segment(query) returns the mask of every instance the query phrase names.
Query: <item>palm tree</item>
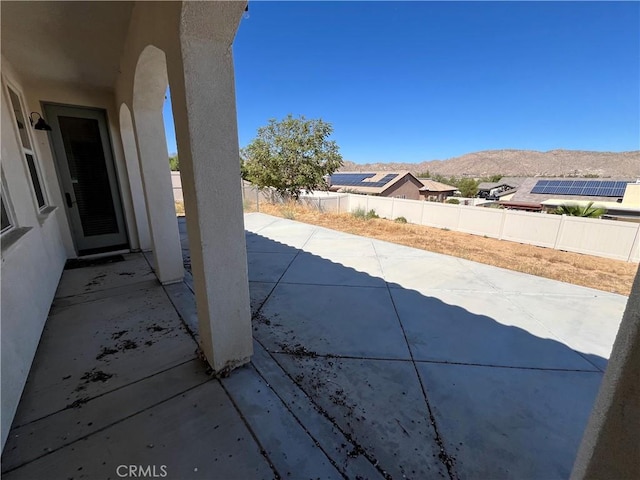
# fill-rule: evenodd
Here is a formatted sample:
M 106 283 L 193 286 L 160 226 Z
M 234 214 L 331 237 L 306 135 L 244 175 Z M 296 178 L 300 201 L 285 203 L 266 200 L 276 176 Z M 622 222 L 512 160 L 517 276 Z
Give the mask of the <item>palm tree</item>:
M 572 216 L 594 218 L 599 218 L 607 212 L 607 209 L 603 208 L 599 208 L 593 207 L 593 200 L 586 205 L 582 206 L 577 204 L 568 204 L 560 205 L 555 211 L 556 214 Z

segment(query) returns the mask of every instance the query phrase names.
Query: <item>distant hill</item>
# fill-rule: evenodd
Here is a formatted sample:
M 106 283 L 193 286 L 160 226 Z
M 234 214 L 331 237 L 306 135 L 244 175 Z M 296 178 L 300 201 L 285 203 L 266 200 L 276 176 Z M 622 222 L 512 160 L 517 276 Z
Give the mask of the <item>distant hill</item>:
M 491 150 L 466 154 L 445 160 L 435 160 L 418 163 L 382 163 L 360 164 L 346 161 L 340 171 L 375 171 L 408 170 L 414 173 L 420 173 L 428 171 L 433 175 L 482 177 L 501 174 L 507 176 L 574 176 L 597 175 L 601 177 L 640 177 L 640 151 L 618 152 L 600 152 L 569 150 L 553 150 L 544 152 L 525 150 Z

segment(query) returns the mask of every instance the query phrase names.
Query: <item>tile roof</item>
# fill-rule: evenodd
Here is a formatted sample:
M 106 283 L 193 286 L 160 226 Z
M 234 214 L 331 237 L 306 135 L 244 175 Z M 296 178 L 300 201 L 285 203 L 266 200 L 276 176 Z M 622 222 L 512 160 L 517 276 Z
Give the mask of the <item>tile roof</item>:
M 380 194 L 404 178 L 408 175 L 413 176 L 409 171 L 380 171 L 378 172 L 336 172 L 331 177 L 331 185 L 330 189 L 333 191 L 346 190 L 351 190 L 359 193 L 368 194 Z
M 456 191 L 457 187 L 445 184 L 429 179 L 422 179 L 418 179 L 423 185 L 423 187 L 419 189 L 422 192 L 430 191 L 431 192 L 439 192 Z

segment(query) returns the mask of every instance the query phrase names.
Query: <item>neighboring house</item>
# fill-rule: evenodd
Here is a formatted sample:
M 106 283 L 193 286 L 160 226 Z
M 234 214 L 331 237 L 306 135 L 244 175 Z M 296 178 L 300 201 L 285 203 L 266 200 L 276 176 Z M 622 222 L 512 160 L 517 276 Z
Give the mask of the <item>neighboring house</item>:
M 420 199 L 420 189 L 424 186 L 415 176 L 408 171 L 399 171 L 393 172 L 386 171 L 382 172 L 337 172 L 330 176 L 330 190 L 337 192 L 346 192 L 360 194 L 416 200 Z
M 498 201 L 484 204 L 489 207 L 494 202 L 504 208 L 519 210 L 552 212 L 562 205 L 574 205 L 585 206 L 592 202 L 595 208 L 604 208 L 608 211 L 602 218 L 640 222 L 640 182 L 632 183 L 628 180 L 624 180 L 536 178 L 529 178 L 522 182 L 516 194 L 507 196 L 498 194 L 487 199 Z M 494 184 L 483 184 L 488 188 Z
M 535 177 L 524 180 L 511 200 L 520 202 L 539 203 L 552 199 L 561 199 L 567 201 L 582 201 L 580 200 L 599 202 L 622 202 L 627 186 L 635 183 L 636 179 L 621 178 L 601 179 L 569 178 L 551 178 Z
M 478 192 L 477 196 L 484 199 L 491 200 L 503 199 L 510 200 L 517 190 L 517 186 L 501 181 L 499 182 L 483 182 L 478 185 Z
M 601 217 L 606 219 L 621 220 L 640 223 L 640 182 L 626 184 L 623 197 L 620 201 L 584 200 L 576 200 L 560 197 L 548 199 L 542 202 L 542 206 L 546 212 L 554 211 L 559 207 L 563 205 L 571 205 L 586 206 L 592 203 L 593 208 L 604 208 L 607 212 Z
M 176 221 L 162 111 L 168 84 L 170 88 L 179 150 L 184 198 L 190 213 L 187 222 L 192 259 L 203 259 L 192 264 L 196 295 L 201 346 L 214 372 L 246 364 L 253 353 L 241 192 L 232 44 L 246 5 L 241 2 L 2 2 L 1 153 L 2 332 L 1 345 L 2 381 L 1 441 L 4 446 L 66 259 L 105 253 L 154 250 L 155 273 L 163 285 L 182 281 L 184 272 L 178 228 Z M 214 273 L 224 271 L 224 280 Z
M 543 205 L 538 203 L 520 202 L 515 202 L 511 200 L 503 200 L 501 199 L 496 202 L 488 202 L 482 206 L 488 207 L 492 207 L 494 205 L 510 210 L 515 210 L 535 212 L 543 212 Z
M 418 178 L 423 185 L 420 189 L 421 198 L 427 201 L 431 201 L 444 202 L 448 196 L 453 196 L 457 189 L 457 187 L 445 184 L 429 179 Z

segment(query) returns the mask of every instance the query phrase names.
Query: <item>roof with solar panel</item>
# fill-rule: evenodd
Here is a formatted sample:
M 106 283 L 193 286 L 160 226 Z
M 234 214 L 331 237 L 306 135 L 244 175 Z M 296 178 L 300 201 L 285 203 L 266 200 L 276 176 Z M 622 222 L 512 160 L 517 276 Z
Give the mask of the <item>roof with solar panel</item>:
M 605 179 L 565 178 L 527 178 L 520 186 L 512 201 L 543 201 L 554 198 L 572 200 L 586 200 L 616 202 L 621 200 L 624 196 L 627 185 L 636 182 L 636 179 L 610 178 Z
M 351 191 L 359 193 L 376 195 L 380 194 L 408 175 L 413 175 L 408 171 L 398 171 L 390 172 L 386 171 L 384 172 L 338 172 L 331 175 L 331 185 L 330 189 L 334 191 Z

